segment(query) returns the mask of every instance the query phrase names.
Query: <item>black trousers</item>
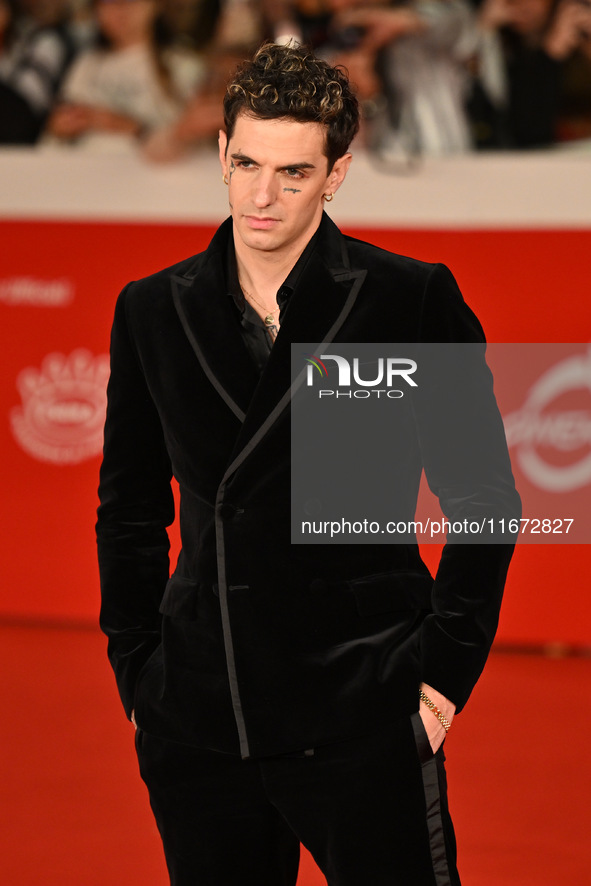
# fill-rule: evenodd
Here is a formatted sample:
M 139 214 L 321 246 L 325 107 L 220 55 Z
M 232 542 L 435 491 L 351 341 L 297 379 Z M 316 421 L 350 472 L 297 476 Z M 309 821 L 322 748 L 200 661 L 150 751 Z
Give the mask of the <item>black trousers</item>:
M 370 735 L 297 754 L 250 760 L 170 742 L 138 730 L 135 737 L 141 774 L 149 790 L 151 804 L 161 834 L 172 886 L 294 886 L 297 878 L 300 841 L 309 849 L 331 886 L 459 886 L 454 833 L 447 807 L 443 748 L 433 755 L 419 714 L 400 720 Z

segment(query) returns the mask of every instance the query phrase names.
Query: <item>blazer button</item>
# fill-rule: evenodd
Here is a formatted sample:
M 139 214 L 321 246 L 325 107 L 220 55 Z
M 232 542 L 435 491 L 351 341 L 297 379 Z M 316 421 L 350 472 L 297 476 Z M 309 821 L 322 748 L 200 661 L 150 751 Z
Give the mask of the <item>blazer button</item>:
M 218 504 L 217 513 L 220 518 L 224 520 L 230 520 L 243 513 L 244 509 L 238 507 L 228 503 L 223 503 L 219 505 Z

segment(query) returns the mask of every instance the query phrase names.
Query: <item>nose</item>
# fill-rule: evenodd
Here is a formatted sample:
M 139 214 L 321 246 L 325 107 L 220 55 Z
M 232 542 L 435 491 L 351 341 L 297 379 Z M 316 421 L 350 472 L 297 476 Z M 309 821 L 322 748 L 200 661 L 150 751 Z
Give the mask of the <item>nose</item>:
M 276 198 L 276 183 L 272 172 L 267 173 L 261 171 L 260 175 L 256 177 L 254 184 L 253 202 L 255 206 L 260 209 L 266 208 L 274 203 Z

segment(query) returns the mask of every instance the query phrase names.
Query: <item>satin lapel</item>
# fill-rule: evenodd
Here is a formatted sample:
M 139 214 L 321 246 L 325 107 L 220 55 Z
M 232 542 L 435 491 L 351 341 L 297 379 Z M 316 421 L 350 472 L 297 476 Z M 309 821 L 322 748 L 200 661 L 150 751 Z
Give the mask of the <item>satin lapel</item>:
M 329 267 L 322 258 L 320 244 L 302 274 L 290 301 L 289 307 L 270 355 L 268 363 L 256 390 L 234 448 L 234 457 L 226 473 L 225 478 L 235 470 L 258 444 L 289 404 L 291 397 L 291 344 L 299 342 L 317 342 L 325 345 L 332 342 L 351 311 L 367 273 L 365 269 L 351 269 L 344 266 L 343 255 L 338 255 L 338 267 Z M 337 236 L 344 245 L 342 235 L 330 221 L 332 244 Z M 336 257 L 333 249 L 328 259 Z M 302 365 L 302 377 L 306 369 Z
M 234 306 L 225 290 L 223 268 L 224 252 L 214 251 L 205 258 L 204 263 L 194 276 L 173 276 L 171 280 L 174 304 L 186 335 L 206 375 L 223 400 L 236 416 L 243 422 L 258 381 L 258 375 L 244 344 L 239 324 L 233 314 Z

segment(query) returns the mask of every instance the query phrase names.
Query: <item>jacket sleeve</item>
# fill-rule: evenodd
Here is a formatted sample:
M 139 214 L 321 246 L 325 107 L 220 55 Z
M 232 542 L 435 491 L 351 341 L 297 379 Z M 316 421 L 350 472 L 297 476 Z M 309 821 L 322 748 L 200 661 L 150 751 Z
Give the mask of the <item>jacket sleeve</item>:
M 161 423 L 132 340 L 127 320 L 126 303 L 135 284 L 129 284 L 118 297 L 111 337 L 111 373 L 107 391 L 108 402 L 104 438 L 104 455 L 100 473 L 97 537 L 101 593 L 100 625 L 108 638 L 108 652 L 126 713 L 130 717 L 134 702 L 134 692 L 139 672 L 160 642 L 159 604 L 169 575 L 169 541 L 166 528 L 174 520 L 174 505 L 171 487 L 171 465 L 165 445 Z
M 465 303 L 450 271 L 442 265 L 434 266 L 424 292 L 420 342 L 440 342 L 426 347 L 426 374 L 413 403 L 421 455 L 428 484 L 439 500 L 443 513 L 449 522 L 477 521 L 486 530 L 477 536 L 448 534 L 434 582 L 431 612 L 423 624 L 420 641 L 420 677 L 456 704 L 458 710 L 464 706 L 484 666 L 496 632 L 507 569 L 513 552 L 515 536 L 505 535 L 499 544 L 500 517 L 507 521 L 521 516 L 520 499 L 515 489 L 502 420 L 494 397 L 492 376 L 485 361 L 485 339 L 479 321 Z M 495 531 L 489 532 L 490 520 Z

